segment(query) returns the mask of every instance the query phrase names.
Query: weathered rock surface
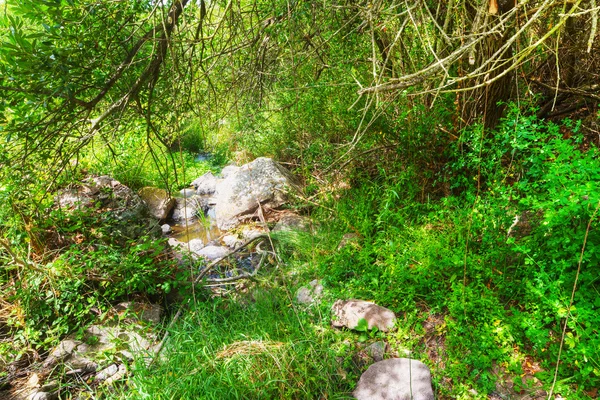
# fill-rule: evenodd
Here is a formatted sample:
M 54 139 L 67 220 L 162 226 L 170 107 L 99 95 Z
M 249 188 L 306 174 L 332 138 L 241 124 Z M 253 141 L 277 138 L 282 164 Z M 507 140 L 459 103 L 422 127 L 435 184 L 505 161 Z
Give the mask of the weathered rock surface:
M 242 230 L 241 234 L 244 240 L 247 241 L 254 239 L 262 235 L 266 234 L 266 230 L 264 228 L 257 226 L 246 226 L 242 228 Z
M 56 393 L 45 392 L 39 391 L 40 392 L 35 392 L 31 394 L 28 398 L 28 400 L 54 400 L 58 398 L 58 394 Z
M 86 178 L 82 184 L 59 191 L 56 197 L 56 202 L 63 208 L 83 208 L 92 204 L 96 204 L 104 208 L 109 208 L 113 210 L 118 218 L 125 219 L 138 215 L 147 211 L 145 203 L 130 189 L 116 180 L 108 176 L 101 176 Z
M 97 381 L 103 381 L 107 379 L 109 377 L 115 374 L 118 370 L 118 365 L 116 364 L 112 364 L 97 373 L 96 378 Z
M 212 195 L 215 191 L 218 178 L 213 175 L 212 172 L 208 172 L 203 175 L 192 182 L 191 184 L 196 190 L 196 194 L 201 195 Z
M 231 175 L 238 172 L 240 168 L 240 167 L 233 165 L 228 165 L 222 169 L 221 174 L 222 179 L 226 179 L 227 178 Z
M 138 193 L 141 198 L 147 205 L 152 216 L 162 222 L 167 218 L 175 203 L 175 199 L 170 196 L 169 195 L 166 190 L 153 187 L 143 187 Z
M 232 234 L 228 234 L 230 235 L 226 235 L 222 238 L 222 242 L 228 247 L 234 249 L 238 247 L 242 244 L 243 244 L 243 240 L 238 237 L 239 236 Z
M 168 224 L 165 224 L 161 225 L 161 230 L 164 235 L 167 235 L 171 233 L 172 231 L 172 229 L 170 225 Z
M 296 294 L 296 301 L 301 304 L 305 304 L 307 305 L 313 303 L 322 297 L 323 287 L 319 280 L 314 280 L 309 283 L 309 287 L 303 287 L 299 289 Z
M 205 245 L 202 239 L 194 238 L 196 239 L 192 239 L 188 242 L 189 250 L 193 253 L 197 253 L 202 249 L 206 246 Z M 185 248 L 185 242 L 183 245 L 184 245 Z
M 185 198 L 189 198 L 195 195 L 196 195 L 196 190 L 191 188 L 185 188 L 180 190 L 180 195 Z
M 153 219 L 145 202 L 135 193 L 131 189 L 112 178 L 107 176 L 100 176 L 87 178 L 80 184 L 59 191 L 55 198 L 56 204 L 67 211 L 94 207 L 101 213 L 110 214 L 111 220 L 109 229 L 115 230 L 120 237 L 134 238 L 144 234 L 160 234 L 159 225 Z
M 392 329 L 397 321 L 395 315 L 391 310 L 363 300 L 349 299 L 351 300 L 337 300 L 332 307 L 332 314 L 334 318 L 331 324 L 335 327 L 346 327 L 350 329 L 356 329 L 361 319 L 365 319 L 370 330 L 376 327 L 380 330 L 386 332 Z
M 287 199 L 287 193 L 297 190 L 290 177 L 290 173 L 272 159 L 262 157 L 238 168 L 226 167 L 223 172 L 224 179 L 217 183 L 215 194 L 215 212 L 218 227 L 222 230 L 228 230 L 238 225 L 245 220 L 252 218 L 259 206 L 267 208 L 276 208 L 284 204 Z
M 230 249 L 224 246 L 215 246 L 209 245 L 194 253 L 208 260 L 215 260 L 223 257 L 230 253 Z
M 431 375 L 428 367 L 420 361 L 404 358 L 397 358 L 380 361 L 371 365 L 362 375 L 353 394 L 356 399 L 361 400 L 434 400 L 434 395 L 431 383 Z
M 194 195 L 194 196 L 187 198 L 176 198 L 175 205 L 172 216 L 173 221 L 181 224 L 186 222 L 189 223 L 194 221 L 198 219 L 198 213 L 204 213 L 208 207 L 206 199 Z

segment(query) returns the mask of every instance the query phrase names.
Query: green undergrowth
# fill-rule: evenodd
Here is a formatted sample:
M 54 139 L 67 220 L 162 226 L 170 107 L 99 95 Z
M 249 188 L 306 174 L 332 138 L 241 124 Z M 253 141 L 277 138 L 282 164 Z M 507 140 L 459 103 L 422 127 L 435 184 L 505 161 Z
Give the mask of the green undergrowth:
M 423 197 L 418 168 L 381 166 L 378 175 L 354 178 L 355 185 L 338 200 L 325 203 L 311 211 L 319 229 L 315 235 L 280 235 L 275 237 L 288 287 L 269 275 L 269 290 L 230 298 L 199 301 L 173 329 L 163 360 L 150 368 L 137 366 L 129 398 L 333 398 L 351 393 L 365 366 L 352 361 L 361 341 L 385 340 L 390 346 L 389 356 L 410 355 L 430 365 L 437 399 L 486 398 L 491 395 L 507 397 L 551 391 L 561 343 L 562 352 L 553 393 L 571 399 L 588 399 L 600 384 L 599 295 L 598 263 L 600 256 L 597 207 L 600 201 L 600 160 L 596 148 L 587 148 L 577 140 L 578 125 L 567 121 L 561 126 L 536 120 L 513 110 L 497 131 L 488 133 L 476 126 L 465 132 L 449 151 L 447 167 L 438 177 L 438 184 L 448 185 L 450 195 L 436 198 Z M 337 298 L 360 298 L 388 307 L 398 315 L 398 329 L 388 334 L 340 331 L 330 328 L 329 308 Z M 316 277 L 322 280 L 326 292 L 319 310 L 308 311 L 295 306 L 289 294 Z M 346 234 L 352 234 L 344 246 L 339 246 Z M 569 300 L 575 286 L 572 308 Z M 567 320 L 564 341 L 561 334 Z
M 160 144 L 150 144 L 142 137 L 131 134 L 126 134 L 118 142 L 112 143 L 111 147 L 101 144 L 93 148 L 82 157 L 80 164 L 91 173 L 108 175 L 135 190 L 145 186 L 152 186 L 168 189 L 177 190 L 190 185 L 191 181 L 209 171 L 217 172 L 227 162 L 226 152 L 219 148 L 207 149 L 199 139 L 184 137 L 184 143 L 176 142 L 171 150 L 167 150 Z M 207 155 L 207 159 L 201 161 L 195 160 L 199 153 Z
M 148 368 L 142 359 L 136 366 L 135 372 L 121 398 L 134 399 L 276 399 L 349 398 L 348 393 L 351 389 L 350 377 L 341 373 L 341 362 L 335 358 L 344 353 L 338 333 L 330 330 L 328 320 L 317 310 L 310 312 L 294 306 L 285 286 L 274 287 L 270 285 L 233 298 L 198 300 L 170 330 L 170 336 L 159 361 Z
M 582 150 L 582 143 L 564 136 L 565 129 L 577 136 L 578 125 L 567 121 L 562 127 L 521 115 L 514 111 L 497 132 L 484 132 L 477 126 L 465 132 L 452 150 L 453 158 L 446 171 L 447 182 L 456 194 L 425 203 L 420 201 L 417 174 L 409 169 L 394 173 L 390 168 L 376 180 L 356 187 L 335 205 L 336 218 L 324 227 L 324 236 L 335 239 L 321 250 L 316 269 L 334 293 L 343 298 L 354 297 L 374 301 L 401 314 L 416 315 L 420 321 L 413 326 L 411 350 L 432 367 L 436 390 L 440 396 L 473 398 L 472 388 L 483 397 L 498 390 L 497 383 L 510 378 L 519 390 L 530 393 L 542 388 L 549 391 L 553 381 L 565 317 L 568 321 L 554 392 L 570 398 L 587 398 L 600 383 L 599 294 L 600 285 L 598 265 L 600 254 L 597 210 L 599 203 L 600 162 L 596 148 Z M 417 338 L 433 336 L 442 344 L 434 351 L 442 358 L 430 359 L 432 349 Z M 344 233 L 354 233 L 359 238 L 340 250 L 334 248 Z M 424 330 L 427 321 L 440 315 L 444 318 L 433 333 Z M 578 281 L 572 306 L 569 311 L 570 300 L 577 276 Z M 524 376 L 532 377 L 528 382 L 521 381 Z

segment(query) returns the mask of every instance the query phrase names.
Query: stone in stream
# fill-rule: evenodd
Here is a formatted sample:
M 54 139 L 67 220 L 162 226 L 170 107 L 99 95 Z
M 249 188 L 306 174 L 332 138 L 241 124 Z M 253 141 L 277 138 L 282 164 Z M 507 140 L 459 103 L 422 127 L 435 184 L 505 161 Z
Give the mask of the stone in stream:
M 192 253 L 196 253 L 196 254 L 202 249 L 205 247 L 204 243 L 202 239 L 194 238 L 196 239 L 191 239 L 188 243 L 189 249 Z
M 396 318 L 394 313 L 388 309 L 367 301 L 352 299 L 348 300 L 337 300 L 332 307 L 332 314 L 334 318 L 331 324 L 335 327 L 346 327 L 350 329 L 356 329 L 361 319 L 366 320 L 369 330 L 375 327 L 384 332 L 391 330 L 395 326 Z
M 172 229 L 170 225 L 168 224 L 165 224 L 161 225 L 161 230 L 164 235 L 167 235 L 171 233 L 172 231 Z
M 215 260 L 223 257 L 230 253 L 230 249 L 224 246 L 215 246 L 209 245 L 196 252 L 197 255 L 209 260 Z
M 226 167 L 222 173 L 225 178 L 217 183 L 214 197 L 216 202 L 215 209 L 217 224 L 221 230 L 228 230 L 238 225 L 244 221 L 253 218 L 259 209 L 259 204 L 262 209 L 272 209 L 282 206 L 286 201 L 290 192 L 299 191 L 292 181 L 288 171 L 272 159 L 261 157 L 238 168 Z
M 195 195 L 196 195 L 196 190 L 191 188 L 185 188 L 180 190 L 180 195 L 184 198 L 189 198 Z
M 203 175 L 192 182 L 191 184 L 196 190 L 196 194 L 201 195 L 211 195 L 215 192 L 218 179 L 210 172 L 208 172 Z
M 208 207 L 207 200 L 195 195 L 188 198 L 177 198 L 175 204 L 172 216 L 173 221 L 180 224 L 189 223 L 197 220 L 200 213 L 204 214 Z
M 143 187 L 138 193 L 141 198 L 147 205 L 152 216 L 158 220 L 163 221 L 167 218 L 175 203 L 175 199 L 170 196 L 164 189 L 153 187 Z
M 356 388 L 353 393 L 354 397 L 359 400 L 434 400 L 434 395 L 431 382 L 431 375 L 428 367 L 420 361 L 406 358 L 397 358 L 380 361 L 373 364 L 364 372 L 360 378 Z
M 223 236 L 222 241 L 227 247 L 234 249 L 238 248 L 239 246 L 243 244 L 243 240 L 238 237 L 239 236 L 232 234 L 227 235 Z

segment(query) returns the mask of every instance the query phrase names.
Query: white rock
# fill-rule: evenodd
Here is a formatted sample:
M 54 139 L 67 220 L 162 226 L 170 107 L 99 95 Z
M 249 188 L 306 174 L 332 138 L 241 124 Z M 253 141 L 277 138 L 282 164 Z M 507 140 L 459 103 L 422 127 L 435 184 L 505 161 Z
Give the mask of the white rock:
M 402 358 L 379 361 L 371 365 L 362 375 L 353 394 L 356 399 L 361 400 L 434 400 L 434 395 L 431 383 L 431 375 L 428 367 L 418 360 Z
M 224 167 L 221 172 L 221 176 L 224 180 L 232 174 L 237 172 L 240 168 L 240 167 L 234 165 L 231 165 Z
M 106 379 L 104 382 L 105 385 L 111 385 L 115 382 L 120 380 L 124 378 L 127 373 L 127 370 L 125 366 L 126 365 L 120 364 L 116 373 Z
M 185 198 L 189 198 L 195 195 L 196 195 L 196 190 L 191 188 L 185 188 L 181 190 L 180 191 L 181 196 Z
M 242 233 L 241 233 L 244 240 L 247 241 L 254 239 L 266 233 L 264 229 L 250 226 L 251 227 L 245 227 L 242 229 Z
M 225 178 L 216 185 L 215 197 L 216 201 L 215 212 L 218 227 L 222 230 L 228 230 L 238 225 L 242 222 L 252 217 L 260 205 L 265 208 L 276 208 L 284 204 L 287 199 L 287 192 L 297 190 L 289 177 L 289 173 L 280 165 L 271 159 L 267 158 L 257 158 L 256 160 L 234 170 L 230 169 L 223 174 Z
M 172 229 L 170 225 L 168 224 L 164 224 L 162 225 L 161 226 L 161 230 L 164 235 L 167 235 L 172 232 Z
M 171 198 L 165 190 L 153 187 L 143 187 L 138 193 L 141 198 L 147 205 L 152 216 L 158 220 L 163 221 L 167 218 L 175 203 L 175 199 Z
M 298 290 L 296 294 L 296 302 L 303 304 L 311 304 L 321 297 L 324 288 L 318 280 L 314 280 L 309 283 L 310 287 L 303 287 Z
M 233 235 L 226 235 L 222 238 L 222 242 L 227 246 L 230 248 L 234 249 L 241 245 L 244 242 L 236 235 L 231 234 Z
M 48 392 L 43 392 L 39 391 L 41 392 L 36 392 L 32 394 L 28 397 L 28 400 L 53 400 L 57 398 L 57 394 Z
M 346 327 L 350 329 L 356 329 L 361 319 L 365 319 L 370 330 L 376 327 L 380 330 L 386 332 L 392 329 L 397 321 L 395 315 L 391 310 L 363 300 L 349 299 L 351 300 L 337 300 L 332 307 L 332 313 L 334 317 L 332 325 L 336 327 Z
M 216 186 L 218 179 L 210 172 L 208 172 L 203 175 L 192 182 L 191 185 L 195 187 L 197 195 L 210 195 L 215 192 Z
M 184 243 L 174 238 L 169 238 L 168 241 L 169 246 L 173 247 L 171 248 L 176 248 L 184 246 Z
M 115 364 L 111 364 L 111 365 L 98 372 L 96 376 L 96 380 L 101 382 L 116 374 L 118 371 L 119 367 Z
M 194 254 L 196 254 L 209 260 L 215 260 L 223 257 L 230 253 L 230 249 L 224 246 L 206 246 Z

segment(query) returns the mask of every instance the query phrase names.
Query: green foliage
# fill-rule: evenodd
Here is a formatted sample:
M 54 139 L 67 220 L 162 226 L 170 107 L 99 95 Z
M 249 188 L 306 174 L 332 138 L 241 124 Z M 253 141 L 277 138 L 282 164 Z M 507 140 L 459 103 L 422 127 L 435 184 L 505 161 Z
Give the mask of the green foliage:
M 324 397 L 337 399 L 349 398 L 350 380 L 343 377 L 337 368 L 338 362 L 335 357 L 340 346 L 337 342 L 335 332 L 328 330 L 328 321 L 317 318 L 297 309 L 291 304 L 285 288 L 270 288 L 266 291 L 259 289 L 239 299 L 227 298 L 197 303 L 170 331 L 169 340 L 164 350 L 165 357 L 148 368 L 142 359 L 136 366 L 136 372 L 122 398 L 143 399 L 197 398 L 214 399 L 260 398 L 309 399 Z
M 3 297 L 15 305 L 6 323 L 17 331 L 15 340 L 25 340 L 29 345 L 46 347 L 70 332 L 81 329 L 98 315 L 107 310 L 111 303 L 137 293 L 149 296 L 159 296 L 169 290 L 175 280 L 175 265 L 167 258 L 167 242 L 151 235 L 131 236 L 135 222 L 130 220 L 118 221 L 111 216 L 111 211 L 92 207 L 75 212 L 66 212 L 55 210 L 48 214 L 45 221 L 36 227 L 37 231 L 46 233 L 44 245 L 50 248 L 59 244 L 52 241 L 60 240 L 63 247 L 57 255 L 45 254 L 45 264 L 30 262 L 4 274 L 0 282 Z M 143 231 L 151 232 L 144 226 Z
M 562 329 L 575 279 L 587 226 L 599 203 L 600 157 L 596 148 L 582 149 L 577 124 L 567 121 L 561 126 L 540 121 L 511 107 L 511 112 L 497 131 L 487 133 L 477 126 L 466 131 L 449 151 L 450 162 L 443 176 L 455 194 L 436 201 L 422 202 L 419 174 L 408 168 L 381 167 L 379 176 L 371 183 L 364 182 L 335 203 L 335 218 L 322 227 L 319 238 L 303 251 L 296 252 L 295 257 L 312 264 L 337 297 L 369 299 L 400 313 L 406 312 L 424 320 L 432 313 L 444 315 L 444 370 L 433 367 L 433 376 L 439 381 L 439 392 L 458 398 L 473 387 L 481 394 L 496 390 L 497 366 L 512 374 L 523 375 L 527 356 L 539 360 L 542 370 L 535 375 L 547 390 L 552 384 Z M 584 392 L 599 385 L 598 300 L 598 218 L 597 214 L 592 223 L 582 261 L 578 284 L 569 319 L 558 379 L 570 383 L 561 385 L 561 394 L 574 398 L 585 398 Z M 410 331 L 412 351 L 424 351 L 418 338 L 424 335 L 417 322 Z M 350 232 L 358 236 L 357 240 L 337 249 L 343 235 Z M 461 383 L 451 389 L 445 386 L 443 376 Z M 318 211 L 316 218 L 327 219 L 327 213 Z

